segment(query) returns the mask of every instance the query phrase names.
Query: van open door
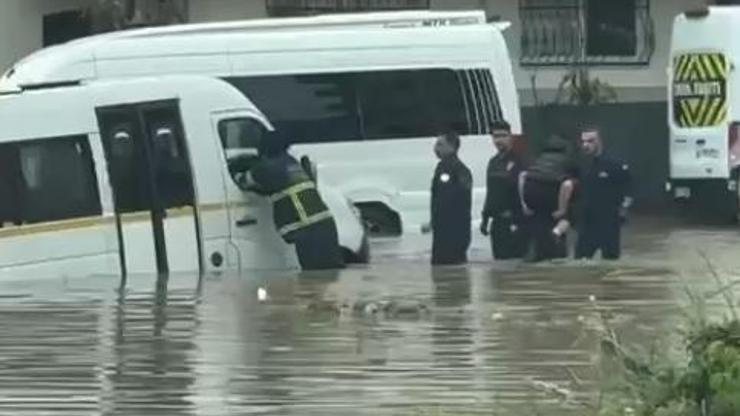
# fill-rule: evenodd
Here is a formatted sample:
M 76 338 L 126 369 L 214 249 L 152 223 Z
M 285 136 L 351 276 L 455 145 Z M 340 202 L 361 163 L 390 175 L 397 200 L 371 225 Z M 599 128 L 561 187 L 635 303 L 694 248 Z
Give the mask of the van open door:
M 213 127 L 220 142 L 218 146 L 223 148 L 223 169 L 222 173 L 226 194 L 230 227 L 230 240 L 234 255 L 229 256 L 229 266 L 233 268 L 253 269 L 257 263 L 263 268 L 283 269 L 287 267 L 297 266 L 297 259 L 293 247 L 286 244 L 276 230 L 272 215 L 272 207 L 269 198 L 241 189 L 236 180 L 237 174 L 248 171 L 258 160 L 258 146 L 270 128 L 269 124 L 259 113 L 247 111 L 216 112 L 212 116 Z
M 203 260 L 198 212 L 195 197 L 191 162 L 179 110 L 179 103 L 175 100 L 98 107 L 96 111 L 113 192 L 122 273 L 137 273 L 203 270 Z

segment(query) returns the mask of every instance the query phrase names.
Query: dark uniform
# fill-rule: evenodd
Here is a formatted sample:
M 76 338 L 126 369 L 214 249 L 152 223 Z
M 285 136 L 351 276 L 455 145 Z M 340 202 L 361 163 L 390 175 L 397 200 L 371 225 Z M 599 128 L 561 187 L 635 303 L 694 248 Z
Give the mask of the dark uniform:
M 556 140 L 551 143 L 527 170 L 526 180 L 524 186 L 524 200 L 527 206 L 533 213 L 529 224 L 533 245 L 532 260 L 536 261 L 567 257 L 567 252 L 565 236 L 556 237 L 553 233 L 553 229 L 557 224 L 558 220 L 553 217 L 553 213 L 558 209 L 558 203 L 560 187 L 564 180 L 570 177 L 575 179 L 578 170 L 576 164 L 569 156 L 564 143 L 560 143 Z
M 603 259 L 618 259 L 621 254 L 621 231 L 622 219 L 620 212 L 624 198 L 628 195 L 631 179 L 628 165 L 604 156 L 600 156 L 595 158 L 584 167 L 580 181 L 579 194 L 580 206 L 578 222 L 579 236 L 576 249 L 576 258 L 592 258 L 597 250 L 601 250 Z
M 263 158 L 249 171 L 260 192 L 269 195 L 273 205 L 273 215 L 276 228 L 287 243 L 295 244 L 299 261 L 303 270 L 335 269 L 342 267 L 342 258 L 335 221 L 320 196 L 314 183 L 301 165 L 290 154 L 284 153 L 278 156 Z
M 472 191 L 472 176 L 468 168 L 455 156 L 442 159 L 438 164 L 435 170 L 431 193 L 431 225 L 433 234 L 432 257 L 432 264 L 439 265 L 462 264 L 467 262 L 467 251 L 471 242 L 471 213 Z
M 500 153 L 490 159 L 487 170 L 487 180 L 486 197 L 482 215 L 483 222 L 492 221 L 489 229 L 492 251 L 495 259 L 509 259 L 520 258 L 525 255 L 527 240 L 518 187 L 518 179 L 522 169 L 522 164 L 519 158 L 510 152 Z

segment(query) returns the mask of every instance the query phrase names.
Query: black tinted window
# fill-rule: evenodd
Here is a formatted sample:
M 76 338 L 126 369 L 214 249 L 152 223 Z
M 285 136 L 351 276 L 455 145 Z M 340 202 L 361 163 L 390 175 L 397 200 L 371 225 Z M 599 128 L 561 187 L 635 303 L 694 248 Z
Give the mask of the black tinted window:
M 54 138 L 23 142 L 0 144 L 0 223 L 37 223 L 98 215 L 102 214 L 93 160 L 86 136 Z
M 172 103 L 142 104 L 140 108 L 129 106 L 100 110 L 99 116 L 102 136 L 117 213 L 127 213 L 187 206 L 193 205 L 194 193 L 188 153 L 177 107 Z
M 226 79 L 247 95 L 266 115 L 277 130 L 281 130 L 296 143 L 308 143 L 371 139 L 410 138 L 432 136 L 444 130 L 453 129 L 462 134 L 476 133 L 471 125 L 471 113 L 476 109 L 466 104 L 459 71 L 444 69 L 421 69 L 413 70 L 355 72 L 351 73 L 251 77 Z
M 378 139 L 434 136 L 442 131 L 451 129 L 463 134 L 469 133 L 464 101 L 455 72 L 451 70 L 435 69 L 425 70 L 382 71 L 358 74 L 359 93 L 366 139 Z
M 162 203 L 165 208 L 181 207 L 192 205 L 194 196 L 189 158 L 185 144 L 184 134 L 182 130 L 177 109 L 169 106 L 147 109 L 143 111 L 146 126 L 151 145 L 153 167 L 156 169 L 155 174 L 157 190 Z
M 636 10 L 637 4 L 636 0 L 587 0 L 587 24 L 586 51 L 589 56 L 634 56 L 637 51 Z
M 232 79 L 228 80 L 248 96 L 266 115 L 274 127 L 284 133 L 295 143 L 343 141 L 361 138 L 358 111 L 352 75 L 347 74 L 317 74 L 309 75 L 268 76 Z

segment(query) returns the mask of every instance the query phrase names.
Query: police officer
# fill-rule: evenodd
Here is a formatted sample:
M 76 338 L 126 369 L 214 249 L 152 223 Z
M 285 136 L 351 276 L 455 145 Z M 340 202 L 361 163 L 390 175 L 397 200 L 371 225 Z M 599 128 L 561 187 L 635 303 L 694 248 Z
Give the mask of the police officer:
M 432 255 L 432 265 L 447 265 L 462 264 L 467 262 L 467 251 L 471 242 L 472 175 L 470 171 L 458 157 L 458 153 L 460 146 L 460 139 L 458 133 L 450 132 L 439 136 L 435 146 L 435 153 L 440 160 L 435 170 L 431 192 L 431 222 L 430 227 L 433 234 Z
M 248 171 L 243 180 L 246 189 L 269 196 L 273 204 L 274 223 L 280 234 L 287 243 L 295 245 L 298 258 L 303 270 L 323 270 L 340 268 L 342 264 L 341 251 L 338 242 L 338 234 L 335 222 L 329 210 L 322 200 L 314 182 L 298 161 L 288 154 L 289 143 L 280 133 L 270 132 L 262 139 L 259 150 L 260 160 Z
M 513 140 L 511 136 L 510 125 L 505 121 L 497 121 L 491 125 L 494 144 L 498 152 L 495 156 L 490 159 L 487 170 L 486 198 L 482 214 L 481 233 L 486 236 L 490 236 L 492 252 L 495 259 L 511 259 L 524 257 L 527 243 L 518 187 L 518 179 L 523 167 L 521 159 L 513 152 Z
M 604 155 L 602 138 L 598 127 L 589 126 L 581 130 L 581 146 L 586 159 L 579 183 L 579 190 L 581 206 L 579 218 L 579 236 L 576 249 L 576 258 L 592 258 L 599 249 L 604 259 L 615 260 L 621 256 L 621 225 L 633 201 L 629 193 L 631 177 L 628 165 Z

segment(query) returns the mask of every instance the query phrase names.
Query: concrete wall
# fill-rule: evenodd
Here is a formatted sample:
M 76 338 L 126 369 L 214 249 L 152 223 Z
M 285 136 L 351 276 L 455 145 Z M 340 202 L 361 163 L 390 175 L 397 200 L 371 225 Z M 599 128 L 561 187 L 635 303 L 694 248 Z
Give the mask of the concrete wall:
M 264 0 L 190 0 L 190 21 L 195 22 L 237 20 L 253 18 L 262 18 L 267 16 Z
M 1 0 L 0 5 L 0 72 L 4 72 L 14 61 L 43 46 L 43 15 L 50 13 L 54 13 L 67 10 L 73 10 L 82 8 L 88 4 L 90 0 Z
M 676 15 L 686 10 L 705 4 L 705 0 L 651 0 L 650 4 L 655 30 L 655 50 L 649 66 L 620 67 L 595 67 L 591 75 L 606 81 L 616 88 L 621 102 L 665 100 L 666 77 L 672 22 Z M 489 16 L 500 16 L 504 20 L 512 22 L 512 26 L 505 34 L 515 65 L 515 78 L 521 93 L 522 105 L 531 105 L 533 101 L 531 92 L 532 76 L 536 77 L 536 85 L 541 99 L 546 101 L 552 98 L 559 83 L 568 68 L 562 67 L 520 67 L 518 62 L 521 26 L 519 20 L 518 0 L 432 0 L 432 8 L 439 9 L 484 8 Z

